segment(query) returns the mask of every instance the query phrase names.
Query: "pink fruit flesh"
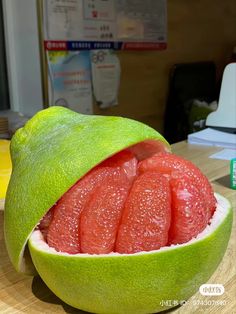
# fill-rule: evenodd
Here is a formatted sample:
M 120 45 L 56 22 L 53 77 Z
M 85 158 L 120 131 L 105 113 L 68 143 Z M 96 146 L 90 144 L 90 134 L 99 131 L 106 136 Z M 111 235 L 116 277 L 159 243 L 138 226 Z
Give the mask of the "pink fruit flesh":
M 130 188 L 131 183 L 124 174 L 121 172 L 115 176 L 106 178 L 101 185 L 96 188 L 92 196 L 86 205 L 86 208 L 82 211 L 80 221 L 80 234 L 81 252 L 93 254 L 105 254 L 114 251 L 117 230 L 121 218 L 122 210 Z
M 58 251 L 66 252 L 71 254 L 75 254 L 80 252 L 79 241 L 79 217 L 86 203 L 93 192 L 94 188 L 99 184 L 101 184 L 104 179 L 111 174 L 115 174 L 113 169 L 106 167 L 102 168 L 96 168 L 79 181 L 66 193 L 62 197 L 54 207 L 54 213 L 53 218 L 49 227 L 47 235 L 47 241 L 49 246 L 53 247 Z
M 48 229 L 53 217 L 53 208 L 51 208 L 41 220 L 38 227 L 41 231 L 45 239 L 47 239 L 47 237 Z
M 201 194 L 205 202 L 205 209 L 209 219 L 215 211 L 216 205 L 216 200 L 211 186 L 208 180 L 199 169 L 194 164 L 187 160 L 183 159 L 183 158 L 170 153 L 159 153 L 139 163 L 139 171 L 142 173 L 146 171 L 155 169 L 162 173 L 168 174 L 172 178 L 179 177 L 182 173 L 192 178 L 196 182 L 194 183 L 201 192 Z
M 131 180 L 136 175 L 137 163 L 135 156 L 133 154 L 121 152 L 117 154 L 116 160 L 113 162 L 109 159 L 105 162 L 92 169 L 89 173 L 77 182 L 70 190 L 66 192 L 53 208 L 53 217 L 47 232 L 47 241 L 49 246 L 53 247 L 58 251 L 74 254 L 80 252 L 79 227 L 79 217 L 86 204 L 92 195 L 96 187 L 102 184 L 105 178 L 109 176 L 116 177 L 118 172 L 119 174 L 121 170 L 125 175 L 126 171 L 123 167 L 124 162 L 124 168 L 130 168 L 132 173 L 127 180 Z M 124 161 L 118 163 L 119 159 Z M 42 225 L 44 222 L 43 218 Z
M 134 154 L 127 150 L 124 150 L 120 152 L 107 159 L 100 164 L 100 166 L 113 167 L 121 167 L 122 171 L 124 171 L 127 176 L 130 180 L 133 180 L 137 175 L 137 169 L 138 161 Z
M 186 242 L 199 234 L 208 224 L 215 210 L 216 202 L 211 186 L 207 179 L 195 165 L 188 161 L 171 153 L 160 152 L 139 162 L 130 148 L 120 152 L 102 162 L 76 183 L 49 211 L 40 222 L 39 227 L 49 245 L 59 251 L 75 254 L 79 252 L 93 254 L 105 254 L 114 251 L 121 253 L 131 253 L 154 250 L 166 245 Z M 137 157 L 142 160 L 144 155 Z
M 172 194 L 172 220 L 171 227 L 169 231 L 169 244 L 179 244 L 187 242 L 198 235 L 201 231 L 205 228 L 209 221 L 209 217 L 206 213 L 204 201 L 202 197 L 201 192 L 197 187 L 194 180 L 191 178 L 179 173 L 180 174 L 179 178 L 175 178 L 170 181 Z
M 161 174 L 155 171 L 147 172 L 139 176 L 133 185 L 125 205 L 121 223 L 119 227 L 116 244 L 116 251 L 120 253 L 133 253 L 141 251 L 145 251 L 154 250 L 166 245 L 168 240 L 168 233 L 170 225 L 171 213 L 171 194 L 168 180 Z
M 216 208 L 216 201 L 210 184 L 208 180 L 194 164 L 189 161 L 170 153 L 159 153 L 139 163 L 139 170 L 141 173 L 155 169 L 164 174 L 166 174 L 169 179 L 172 192 L 172 222 L 170 232 L 169 244 L 174 244 L 187 242 L 201 232 L 209 222 Z

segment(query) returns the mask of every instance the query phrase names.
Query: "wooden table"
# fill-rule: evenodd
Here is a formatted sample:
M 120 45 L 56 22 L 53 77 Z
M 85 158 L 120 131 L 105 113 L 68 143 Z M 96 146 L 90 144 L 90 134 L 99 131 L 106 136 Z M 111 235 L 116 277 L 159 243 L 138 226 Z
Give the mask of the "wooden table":
M 29 277 L 16 273 L 9 261 L 5 247 L 3 235 L 3 211 L 0 211 L 0 313 L 74 313 L 84 313 L 65 304 L 54 295 L 46 286 L 39 277 Z M 231 314 L 236 313 L 236 233 L 235 218 L 234 225 L 230 241 L 225 255 L 220 265 L 209 281 L 209 283 L 214 283 L 223 284 L 225 288 L 225 292 L 222 296 L 218 297 L 201 296 L 200 293 L 196 293 L 187 303 L 180 307 L 169 310 L 168 313 L 183 314 L 214 313 Z M 212 183 L 215 191 L 220 193 L 226 197 L 232 202 L 235 211 L 236 206 L 236 191 L 229 188 L 229 162 L 224 160 L 210 159 L 208 157 L 215 152 L 221 150 L 221 148 L 189 145 L 185 141 L 172 145 L 173 152 L 186 158 L 193 161 L 207 176 Z M 221 301 L 222 305 L 216 303 L 217 300 Z

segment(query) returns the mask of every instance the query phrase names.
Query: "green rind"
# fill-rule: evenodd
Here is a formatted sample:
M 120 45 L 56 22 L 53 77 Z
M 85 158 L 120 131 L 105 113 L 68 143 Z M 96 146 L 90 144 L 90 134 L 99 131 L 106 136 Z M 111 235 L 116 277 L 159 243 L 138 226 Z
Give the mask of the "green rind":
M 157 131 L 139 122 L 125 118 L 82 115 L 62 107 L 51 107 L 37 113 L 23 128 L 17 131 L 11 142 L 11 153 L 13 165 L 13 169 L 6 197 L 4 220 L 5 240 L 10 259 L 17 270 L 31 273 L 32 269 L 28 268 L 33 264 L 27 258 L 23 260 L 23 251 L 28 238 L 35 227 L 47 211 L 76 181 L 97 164 L 111 155 L 134 144 L 150 139 L 161 141 L 169 150 L 169 145 Z
M 227 216 L 213 233 L 209 234 L 206 238 L 185 246 L 178 247 L 165 251 L 153 252 L 137 255 L 90 257 L 56 255 L 40 250 L 32 244 L 31 238 L 28 243 L 33 262 L 38 272 L 49 288 L 60 298 L 65 302 L 77 308 L 94 313 L 121 314 L 132 314 L 155 313 L 171 307 L 161 305 L 161 301 L 174 300 L 186 300 L 196 292 L 211 276 L 219 264 L 225 252 L 230 235 L 232 224 L 233 211 L 230 207 Z

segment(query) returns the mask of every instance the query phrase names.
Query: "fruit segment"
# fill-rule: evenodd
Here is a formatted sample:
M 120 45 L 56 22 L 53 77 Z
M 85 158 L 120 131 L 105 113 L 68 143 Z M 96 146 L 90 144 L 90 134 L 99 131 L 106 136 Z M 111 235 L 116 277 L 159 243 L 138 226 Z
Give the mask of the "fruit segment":
M 171 194 L 168 180 L 161 174 L 156 171 L 149 171 L 139 176 L 134 183 L 127 199 L 118 232 L 116 244 L 116 251 L 120 253 L 133 253 L 141 251 L 146 251 L 155 250 L 167 244 L 171 217 Z
M 171 153 L 157 153 L 151 157 L 144 160 L 139 163 L 139 171 L 142 173 L 149 170 L 158 170 L 159 172 L 167 174 L 174 178 L 175 176 L 179 177 L 180 174 L 184 174 L 189 177 L 190 177 L 195 181 L 194 183 L 201 192 L 202 197 L 205 203 L 205 209 L 209 220 L 215 210 L 216 206 L 216 200 L 211 186 L 208 180 L 198 168 L 191 162 Z
M 115 170 L 107 167 L 102 167 L 93 169 L 90 173 L 80 180 L 67 192 L 63 196 L 53 208 L 53 217 L 48 229 L 47 236 L 47 241 L 50 247 L 54 247 L 57 251 L 66 252 L 71 254 L 75 254 L 80 252 L 79 240 L 79 217 L 85 205 L 92 193 L 95 187 L 99 184 L 101 184 L 104 179 L 111 174 L 115 174 Z
M 165 174 L 169 179 L 172 192 L 172 196 L 173 200 L 172 205 L 172 224 L 170 234 L 169 244 L 180 244 L 188 241 L 201 232 L 208 224 L 216 208 L 216 200 L 214 196 L 212 188 L 208 180 L 194 164 L 189 161 L 170 153 L 159 153 L 145 160 L 140 162 L 138 167 L 140 173 L 153 170 L 157 170 L 161 173 Z
M 119 177 L 119 175 L 123 174 L 123 178 L 125 177 L 127 181 L 131 182 L 137 171 L 137 161 L 134 155 L 129 152 L 120 152 L 115 156 L 108 159 L 93 169 L 81 179 L 69 190 L 68 190 L 51 210 L 53 213 L 50 224 L 48 221 L 49 217 L 45 215 L 39 226 L 49 225 L 48 230 L 43 227 L 44 234 L 46 234 L 46 238 L 49 245 L 58 251 L 65 252 L 72 254 L 80 253 L 79 224 L 80 215 L 89 200 L 92 196 L 94 191 L 97 186 L 103 185 L 105 179 L 109 177 Z
M 92 254 L 105 254 L 114 251 L 114 246 L 115 244 L 117 231 L 124 205 L 126 199 L 132 182 L 126 178 L 128 177 L 121 172 L 115 176 L 106 178 L 100 186 L 96 188 L 90 200 L 86 205 L 86 207 L 81 214 L 80 223 L 80 234 L 81 252 Z
M 202 197 L 201 192 L 195 184 L 194 178 L 179 173 L 179 178 L 174 178 L 170 181 L 172 194 L 172 221 L 169 233 L 169 244 L 179 244 L 187 242 L 198 235 L 202 231 L 203 231 L 209 222 L 209 218 L 206 212 L 204 200 Z

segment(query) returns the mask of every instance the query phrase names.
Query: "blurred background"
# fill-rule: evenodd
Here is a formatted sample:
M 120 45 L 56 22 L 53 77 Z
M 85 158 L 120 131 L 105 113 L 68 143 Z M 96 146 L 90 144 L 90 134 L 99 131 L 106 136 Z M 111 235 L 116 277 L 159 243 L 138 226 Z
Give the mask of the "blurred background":
M 217 102 L 223 70 L 227 63 L 231 62 L 236 41 L 236 0 L 204 0 L 193 1 L 183 0 L 167 0 L 167 49 L 160 51 L 120 51 L 116 52 L 120 62 L 121 71 L 117 105 L 102 109 L 94 100 L 93 105 L 93 113 L 105 115 L 120 115 L 142 121 L 164 134 L 171 143 L 184 139 L 188 133 L 201 128 L 201 122 L 211 110 L 215 110 Z M 37 19 L 37 1 L 31 0 L 2 0 L 0 7 L 0 117 L 8 117 L 8 123 L 12 132 L 36 112 L 44 107 L 41 75 L 39 30 Z

